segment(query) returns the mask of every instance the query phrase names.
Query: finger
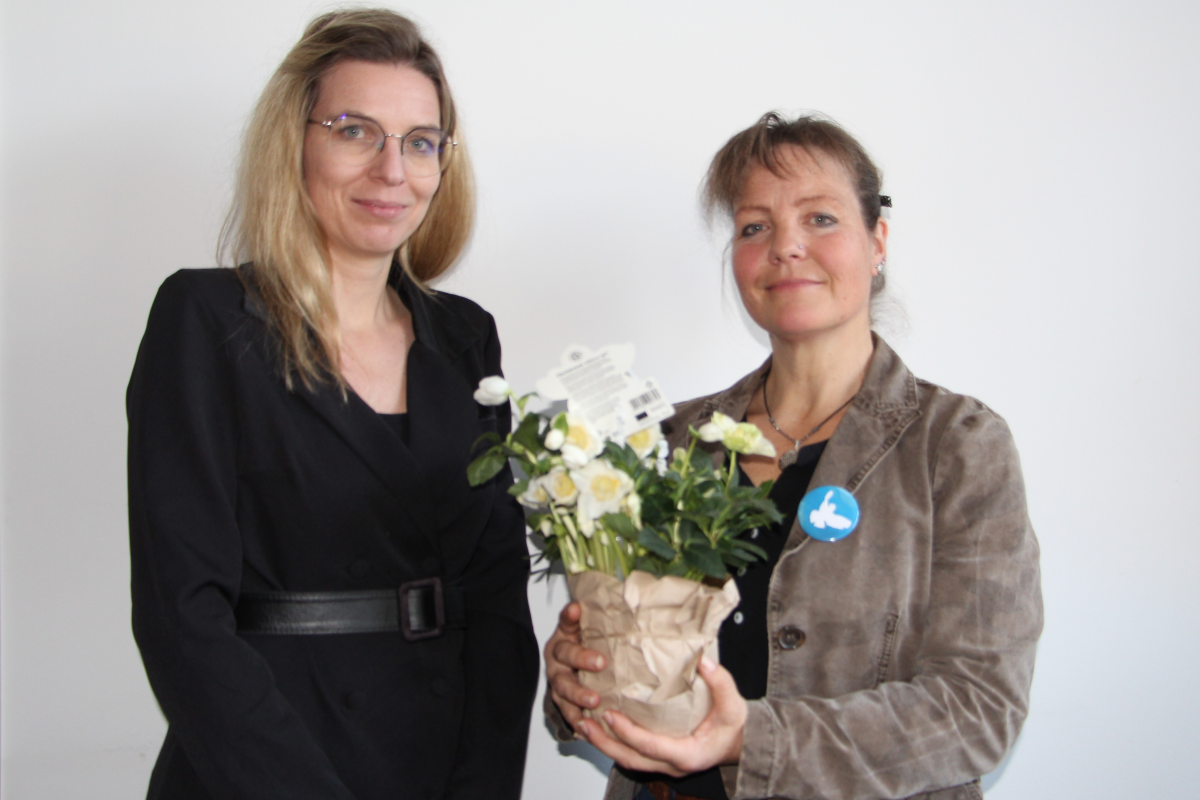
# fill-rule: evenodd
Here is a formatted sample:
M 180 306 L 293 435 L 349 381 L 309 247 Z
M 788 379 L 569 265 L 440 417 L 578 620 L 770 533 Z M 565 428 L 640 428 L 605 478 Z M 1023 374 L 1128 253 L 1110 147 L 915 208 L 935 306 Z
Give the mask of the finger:
M 596 721 L 586 719 L 579 722 L 578 731 L 584 735 L 593 746 L 625 768 L 638 771 L 663 773 L 675 777 L 681 777 L 684 773 L 671 764 L 647 757 L 620 741 L 608 735 Z
M 578 631 L 582 610 L 578 602 L 571 602 L 564 607 L 560 613 L 559 624 L 559 629 L 573 630 Z
M 598 652 L 573 642 L 563 639 L 553 644 L 547 653 L 547 661 L 553 660 L 576 670 L 582 669 L 597 672 L 603 669 L 605 662 L 604 657 Z
M 687 774 L 708 767 L 707 762 L 698 767 L 705 758 L 704 743 L 692 736 L 677 738 L 652 732 L 635 723 L 623 714 L 609 710 L 603 717 L 619 740 L 644 757 L 657 762 L 667 764 L 681 774 Z
M 552 675 L 548 674 L 548 680 L 554 697 L 564 699 L 568 702 L 582 708 L 594 708 L 598 706 L 600 701 L 599 694 L 585 687 L 579 683 L 573 671 L 563 670 Z

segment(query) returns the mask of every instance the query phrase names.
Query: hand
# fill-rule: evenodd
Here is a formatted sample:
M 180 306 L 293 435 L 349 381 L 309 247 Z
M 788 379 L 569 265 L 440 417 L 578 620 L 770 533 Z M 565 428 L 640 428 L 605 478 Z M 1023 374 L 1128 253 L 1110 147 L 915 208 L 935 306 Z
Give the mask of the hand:
M 583 708 L 594 708 L 599 705 L 600 697 L 596 692 L 586 689 L 577 681 L 577 670 L 584 669 L 597 672 L 604 668 L 604 657 L 598 652 L 582 647 L 580 633 L 581 606 L 573 601 L 562 610 L 557 629 L 546 645 L 545 654 L 547 682 L 551 697 L 569 724 L 578 732 L 583 732 L 580 726 Z
M 746 701 L 741 697 L 731 673 L 705 656 L 699 665 L 699 672 L 711 689 L 713 702 L 710 712 L 690 736 L 678 738 L 652 733 L 615 711 L 605 712 L 604 719 L 618 738 L 609 737 L 597 722 L 584 719 L 575 727 L 595 746 L 623 767 L 637 771 L 656 772 L 678 777 L 707 769 L 715 765 L 737 763 L 741 756 L 747 711 Z

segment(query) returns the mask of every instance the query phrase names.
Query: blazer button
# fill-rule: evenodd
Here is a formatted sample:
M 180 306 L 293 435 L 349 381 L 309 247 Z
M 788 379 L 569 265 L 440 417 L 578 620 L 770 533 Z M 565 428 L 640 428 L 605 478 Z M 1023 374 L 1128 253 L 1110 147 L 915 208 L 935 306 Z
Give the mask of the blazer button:
M 441 697 L 446 696 L 448 689 L 448 684 L 442 677 L 435 677 L 430 684 L 432 693 L 436 696 Z
M 366 699 L 365 693 L 361 691 L 351 691 L 344 696 L 343 701 L 346 708 L 350 710 L 354 710 L 362 707 Z
M 348 570 L 351 576 L 355 578 L 363 578 L 367 576 L 370 571 L 370 562 L 364 559 L 359 559 L 354 561 L 349 565 Z
M 437 558 L 430 557 L 422 560 L 421 565 L 424 572 L 428 575 L 433 575 L 439 573 L 441 570 L 441 566 Z
M 777 641 L 780 648 L 784 650 L 793 650 L 798 648 L 803 645 L 806 639 L 806 634 L 800 628 L 793 626 L 785 626 L 779 630 L 777 637 Z

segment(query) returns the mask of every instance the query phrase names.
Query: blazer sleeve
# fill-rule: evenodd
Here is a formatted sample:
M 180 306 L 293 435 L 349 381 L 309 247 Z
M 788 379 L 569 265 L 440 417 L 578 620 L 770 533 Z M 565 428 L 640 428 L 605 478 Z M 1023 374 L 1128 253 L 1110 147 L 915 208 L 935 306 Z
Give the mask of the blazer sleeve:
M 446 796 L 455 800 L 516 800 L 520 797 L 532 707 L 538 682 L 539 656 L 528 605 L 529 562 L 524 515 L 518 503 L 506 490 L 514 483 L 511 471 L 507 466 L 494 480 L 491 515 L 468 565 L 464 578 L 468 620 L 463 653 L 466 682 L 465 712 L 456 762 Z M 500 346 L 493 321 L 484 346 L 484 375 L 501 375 Z M 512 426 L 508 406 L 500 406 L 497 432 L 504 436 Z
M 973 412 L 961 414 L 944 431 L 932 462 L 933 544 L 929 600 L 924 610 L 926 627 L 914 677 L 834 698 L 765 699 L 751 702 L 734 798 L 822 798 L 826 800 L 908 797 L 924 791 L 966 783 L 995 768 L 1014 742 L 1028 710 L 1028 697 L 1042 616 L 1038 545 L 1027 514 L 1024 488 L 1015 447 L 1005 422 L 989 410 L 978 405 Z
M 269 666 L 237 633 L 233 610 L 238 598 L 242 565 L 242 546 L 236 517 L 238 420 L 232 360 L 223 328 L 184 272 L 164 282 L 152 307 L 127 394 L 129 507 L 132 572 L 133 628 L 151 686 L 188 761 L 213 797 L 251 800 L 313 798 L 351 800 L 350 794 L 294 709 L 276 688 Z

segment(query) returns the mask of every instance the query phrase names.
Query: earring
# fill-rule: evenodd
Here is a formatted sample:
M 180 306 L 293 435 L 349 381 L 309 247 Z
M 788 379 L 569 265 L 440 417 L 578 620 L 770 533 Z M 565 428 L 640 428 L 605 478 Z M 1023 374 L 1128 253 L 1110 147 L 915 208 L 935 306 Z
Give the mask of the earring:
M 886 264 L 886 258 L 876 265 L 876 272 L 881 275 L 884 273 Z

